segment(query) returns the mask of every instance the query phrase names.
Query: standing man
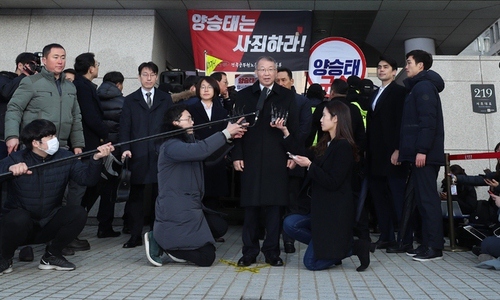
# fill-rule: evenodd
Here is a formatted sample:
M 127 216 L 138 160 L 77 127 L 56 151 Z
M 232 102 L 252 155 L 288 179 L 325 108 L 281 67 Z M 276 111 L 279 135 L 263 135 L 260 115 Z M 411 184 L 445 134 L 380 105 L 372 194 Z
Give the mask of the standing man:
M 131 172 L 131 187 L 130 194 L 125 210 L 127 224 L 130 229 L 131 237 L 122 247 L 131 248 L 142 245 L 142 231 L 144 223 L 144 202 L 147 201 L 151 210 L 151 225 L 154 220 L 154 205 L 158 192 L 157 166 L 158 156 L 154 140 L 122 145 L 122 160 L 126 157 L 130 158 L 129 168 Z M 144 62 L 138 67 L 139 79 L 142 87 L 126 97 L 124 103 L 120 120 L 119 139 L 123 142 L 160 133 L 163 120 L 166 110 L 173 104 L 171 96 L 155 87 L 158 75 L 158 66 L 152 62 Z M 151 198 L 145 199 L 146 185 L 151 188 Z
M 394 165 L 391 161 L 398 156 L 399 150 L 401 119 L 406 93 L 406 89 L 394 81 L 397 71 L 397 63 L 394 59 L 387 57 L 380 57 L 377 68 L 377 76 L 381 81 L 381 85 L 377 93 L 372 100 L 367 114 L 367 159 L 369 179 L 369 187 L 374 205 L 380 231 L 380 239 L 375 243 L 378 249 L 387 249 L 388 253 L 406 252 L 412 243 L 412 237 L 403 244 L 396 246 L 394 224 L 398 224 L 401 219 L 403 207 L 407 168 L 394 160 Z
M 413 50 L 406 55 L 406 72 L 408 77 L 404 82 L 409 93 L 405 101 L 402 118 L 399 153 L 398 162 L 410 162 L 411 175 L 409 180 L 414 188 L 414 198 L 419 212 L 421 216 L 423 241 L 418 248 L 407 252 L 414 260 L 421 261 L 433 260 L 442 258 L 442 250 L 444 246 L 441 207 L 437 184 L 437 178 L 440 166 L 444 165 L 444 130 L 442 108 L 439 94 L 444 88 L 444 82 L 440 75 L 430 69 L 433 61 L 432 55 L 422 50 Z
M 299 130 L 295 137 L 301 146 L 305 146 L 305 142 L 311 130 L 312 119 L 311 104 L 309 100 L 305 97 L 296 93 L 292 76 L 292 71 L 287 68 L 278 68 L 277 73 L 276 83 L 283 87 L 293 91 L 299 114 Z M 297 166 L 289 171 L 289 204 L 285 209 L 285 213 L 294 212 L 298 210 L 298 197 L 305 175 L 305 168 L 303 167 Z M 289 236 L 283 231 L 282 233 L 285 253 L 294 253 L 296 250 L 294 246 L 295 240 Z
M 288 159 L 283 143 L 290 135 L 285 136 L 281 130 L 271 126 L 271 116 L 272 108 L 288 112 L 288 118 L 286 124 L 288 130 L 292 135 L 297 133 L 299 122 L 297 109 L 292 91 L 275 84 L 277 72 L 276 62 L 272 57 L 264 56 L 258 59 L 255 65 L 255 70 L 258 80 L 253 85 L 238 92 L 235 104 L 235 109 L 244 113 L 257 112 L 257 115 L 253 121 L 249 120 L 253 127 L 249 128 L 243 139 L 237 140 L 232 155 L 234 160 L 233 164 L 236 171 L 242 172 L 241 179 L 241 205 L 245 210 L 242 237 L 243 243 L 242 256 L 238 262 L 238 266 L 248 266 L 256 262 L 256 258 L 261 250 L 265 257 L 265 261 L 273 266 L 283 266 L 283 261 L 280 257 L 279 241 L 281 225 L 280 209 L 288 204 L 288 168 L 294 163 Z M 262 247 L 260 247 L 258 234 L 260 214 L 262 210 L 265 217 L 265 223 L 266 235 Z
M 43 66 L 40 73 L 30 76 L 24 78 L 15 92 L 7 106 L 7 110 L 5 118 L 5 135 L 8 154 L 17 150 L 19 145 L 19 132 L 27 124 L 36 119 L 42 118 L 51 121 L 56 125 L 57 131 L 57 136 L 60 142 L 60 146 L 67 149 L 69 141 L 75 154 L 81 153 L 85 145 L 84 140 L 80 109 L 76 97 L 76 90 L 74 85 L 65 79 L 63 72 L 66 62 L 66 53 L 63 47 L 58 44 L 49 44 L 43 48 L 43 55 L 42 60 Z

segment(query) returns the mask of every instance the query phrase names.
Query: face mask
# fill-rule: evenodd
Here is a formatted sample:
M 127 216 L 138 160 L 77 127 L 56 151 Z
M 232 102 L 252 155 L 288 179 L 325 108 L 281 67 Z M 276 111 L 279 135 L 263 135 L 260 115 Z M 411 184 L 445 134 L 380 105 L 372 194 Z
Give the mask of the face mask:
M 57 138 L 58 137 L 54 137 L 46 142 L 48 147 L 48 150 L 40 149 L 41 150 L 48 154 L 48 155 L 52 155 L 58 151 L 59 147 L 59 142 Z

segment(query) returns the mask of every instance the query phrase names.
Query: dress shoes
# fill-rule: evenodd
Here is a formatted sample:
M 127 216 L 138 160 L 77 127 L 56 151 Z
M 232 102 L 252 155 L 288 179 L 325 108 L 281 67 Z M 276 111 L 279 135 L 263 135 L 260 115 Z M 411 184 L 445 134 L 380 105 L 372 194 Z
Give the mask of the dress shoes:
M 283 266 L 284 264 L 282 259 L 278 256 L 272 256 L 270 257 L 266 257 L 265 262 L 271 265 L 272 266 Z
M 61 254 L 64 256 L 70 256 L 75 255 L 75 251 L 73 249 L 65 247 L 65 248 L 62 249 Z
M 386 249 L 390 247 L 395 245 L 397 243 L 394 241 L 384 241 L 378 240 L 377 242 L 373 243 L 376 247 L 378 249 Z
M 69 248 L 75 251 L 83 251 L 90 250 L 90 245 L 88 241 L 83 239 L 75 238 L 74 240 L 67 245 L 66 244 L 66 248 Z
M 27 247 L 23 247 L 19 252 L 19 260 L 25 262 L 30 262 L 34 260 L 34 255 L 33 248 L 30 246 L 25 246 Z
M 130 229 L 127 225 L 123 225 L 122 233 L 126 234 L 130 234 L 131 233 Z
M 243 255 L 238 261 L 237 265 L 240 267 L 245 267 L 249 266 L 254 263 L 256 263 L 256 258 L 251 256 L 247 256 Z
M 413 249 L 413 245 L 411 244 L 406 244 L 398 243 L 398 244 L 388 247 L 386 251 L 388 253 L 405 253 L 408 251 Z
M 138 246 L 142 246 L 143 245 L 142 238 L 139 236 L 132 236 L 123 246 L 123 248 L 133 248 Z
M 359 272 L 363 271 L 367 269 L 370 263 L 370 244 L 371 243 L 366 240 L 355 240 L 353 244 L 353 248 L 352 251 L 358 258 L 360 262 L 360 266 L 356 269 Z
M 294 248 L 294 243 L 292 242 L 285 242 L 284 245 L 284 252 L 287 253 L 295 253 L 296 251 L 295 246 Z
M 98 230 L 97 237 L 100 238 L 105 238 L 116 237 L 120 236 L 121 233 L 118 231 L 114 231 L 113 229 L 109 229 L 107 230 Z

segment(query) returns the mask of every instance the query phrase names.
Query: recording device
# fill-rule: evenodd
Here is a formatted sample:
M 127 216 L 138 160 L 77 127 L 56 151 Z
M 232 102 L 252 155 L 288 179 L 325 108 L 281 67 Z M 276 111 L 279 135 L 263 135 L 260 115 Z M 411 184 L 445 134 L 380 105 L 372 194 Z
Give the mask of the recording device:
M 296 155 L 293 154 L 289 152 L 286 152 L 286 154 L 290 157 L 288 158 L 293 158 L 291 159 L 295 158 Z
M 25 65 L 23 69 L 30 75 L 33 75 L 37 73 L 41 72 L 41 58 L 43 55 L 43 53 L 41 52 L 34 52 L 35 57 L 36 57 L 34 61 L 30 62 L 29 62 Z

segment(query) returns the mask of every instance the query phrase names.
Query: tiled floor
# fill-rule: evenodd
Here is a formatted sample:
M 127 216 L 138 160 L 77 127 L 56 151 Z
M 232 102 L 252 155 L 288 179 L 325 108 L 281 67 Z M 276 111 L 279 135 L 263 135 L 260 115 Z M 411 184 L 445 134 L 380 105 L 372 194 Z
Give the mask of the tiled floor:
M 80 237 L 89 239 L 92 249 L 67 258 L 76 265 L 77 269 L 69 272 L 57 271 L 39 271 L 37 265 L 44 249 L 42 245 L 35 246 L 35 261 L 28 264 L 14 260 L 14 272 L 0 276 L 0 299 L 228 299 L 500 299 L 500 272 L 473 267 L 478 263 L 476 256 L 469 252 L 445 252 L 443 260 L 423 263 L 413 261 L 406 254 L 387 254 L 381 250 L 373 253 L 370 269 L 359 274 L 354 268 L 360 263 L 355 257 L 345 259 L 342 265 L 325 271 L 312 272 L 305 269 L 301 260 L 305 247 L 296 243 L 297 253 L 282 256 L 286 263 L 285 267 L 270 267 L 264 264 L 262 255 L 258 258 L 259 264 L 252 268 L 242 270 L 230 265 L 239 259 L 241 247 L 241 227 L 233 226 L 225 237 L 227 242 L 217 244 L 217 259 L 212 267 L 205 268 L 179 263 L 169 263 L 159 268 L 149 264 L 145 256 L 143 247 L 123 250 L 122 245 L 128 238 L 127 234 L 116 238 L 96 239 L 96 226 L 86 226 Z

